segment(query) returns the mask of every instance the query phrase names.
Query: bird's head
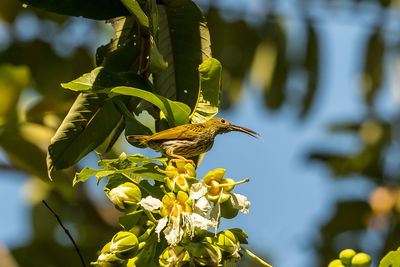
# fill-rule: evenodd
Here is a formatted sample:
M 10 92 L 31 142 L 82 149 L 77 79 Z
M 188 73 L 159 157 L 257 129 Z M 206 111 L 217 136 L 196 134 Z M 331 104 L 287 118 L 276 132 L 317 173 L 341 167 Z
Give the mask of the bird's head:
M 260 137 L 260 134 L 257 133 L 249 129 L 231 124 L 226 119 L 222 118 L 213 118 L 205 122 L 206 126 L 206 127 L 210 127 L 216 134 L 220 134 L 227 133 L 233 131 L 237 131 L 245 133 L 254 137 Z

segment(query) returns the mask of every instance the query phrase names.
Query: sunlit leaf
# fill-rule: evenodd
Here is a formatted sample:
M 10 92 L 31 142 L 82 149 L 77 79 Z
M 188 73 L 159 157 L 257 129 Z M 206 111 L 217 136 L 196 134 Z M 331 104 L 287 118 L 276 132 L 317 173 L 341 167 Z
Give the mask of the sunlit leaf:
M 68 89 L 75 91 L 84 91 L 91 90 L 95 91 L 100 89 L 109 88 L 117 86 L 130 86 L 139 88 L 147 90 L 151 90 L 151 85 L 139 75 L 133 72 L 114 72 L 107 69 L 103 67 L 97 67 L 89 73 L 84 74 L 80 77 L 70 82 L 61 84 L 62 87 Z
M 188 123 L 189 119 L 190 109 L 187 105 L 176 101 L 172 101 L 166 98 L 156 94 L 146 91 L 135 88 L 130 87 L 126 87 L 120 86 L 122 87 L 116 87 L 111 90 L 111 93 L 118 94 L 133 96 L 141 98 L 153 104 L 159 108 L 165 115 L 168 121 L 170 127 L 174 127 L 180 125 Z
M 159 51 L 168 63 L 168 68 L 164 71 L 154 75 L 155 86 L 158 94 L 172 100 L 177 100 L 186 104 L 193 110 L 196 103 L 199 88 L 198 67 L 205 59 L 211 57 L 210 38 L 206 22 L 199 7 L 190 0 L 169 0 L 158 6 L 159 22 L 159 33 L 157 46 Z
M 54 171 L 66 168 L 71 166 L 102 143 L 115 127 L 121 117 L 121 115 L 114 105 L 111 99 L 108 99 L 106 95 L 91 94 L 81 93 L 78 97 L 54 136 L 48 149 L 47 163 L 49 174 L 49 178 L 53 176 Z
M 142 9 L 139 4 L 138 1 L 134 0 L 121 0 L 121 1 L 130 12 L 131 14 L 135 16 L 140 25 L 146 28 L 149 28 L 149 20 L 147 16 Z
M 191 115 L 191 121 L 194 123 L 198 123 L 206 121 L 215 116 L 218 112 L 220 100 L 221 78 L 221 74 L 222 68 L 221 63 L 217 60 L 213 58 L 209 58 L 204 61 L 199 67 L 199 71 L 200 87 L 199 94 L 195 108 Z

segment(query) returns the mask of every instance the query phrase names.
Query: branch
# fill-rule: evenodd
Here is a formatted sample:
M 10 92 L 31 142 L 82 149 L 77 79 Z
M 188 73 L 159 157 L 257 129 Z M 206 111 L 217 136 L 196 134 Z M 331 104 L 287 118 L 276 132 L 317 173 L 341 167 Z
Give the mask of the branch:
M 50 207 L 46 202 L 45 200 L 42 200 L 43 203 L 50 211 L 56 218 L 58 222 L 64 231 L 72 242 L 76 251 L 77 252 L 79 256 L 83 267 L 86 267 L 85 262 L 76 243 L 75 242 L 68 229 L 65 228 L 61 221 L 59 217 Z

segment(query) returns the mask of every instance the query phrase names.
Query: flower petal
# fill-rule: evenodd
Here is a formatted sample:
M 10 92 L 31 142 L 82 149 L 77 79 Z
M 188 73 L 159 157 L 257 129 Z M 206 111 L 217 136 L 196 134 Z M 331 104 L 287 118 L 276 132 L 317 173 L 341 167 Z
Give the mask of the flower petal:
M 199 199 L 205 195 L 208 191 L 206 184 L 202 181 L 199 182 L 194 184 L 193 183 L 190 189 L 189 198 L 195 200 Z
M 140 204 L 145 210 L 152 211 L 156 209 L 158 209 L 163 206 L 162 202 L 158 199 L 151 196 L 147 196 L 147 197 L 142 199 L 138 204 Z
M 210 210 L 211 208 L 210 201 L 204 196 L 197 200 L 194 206 L 193 212 L 199 214 L 203 216 L 206 216 Z
M 168 225 L 163 232 L 164 232 L 165 236 L 166 239 L 169 245 L 173 246 L 177 244 L 181 239 L 183 235 L 184 231 L 181 229 L 180 225 L 179 220 L 174 220 L 173 224 Z
M 231 199 L 233 207 L 237 209 L 238 209 L 245 214 L 246 214 L 250 211 L 248 209 L 251 203 L 248 201 L 246 196 L 238 194 L 232 193 Z
M 160 238 L 160 232 L 164 229 L 168 222 L 168 218 L 167 217 L 163 217 L 165 218 L 160 219 L 155 229 L 155 231 L 158 235 L 158 238 Z

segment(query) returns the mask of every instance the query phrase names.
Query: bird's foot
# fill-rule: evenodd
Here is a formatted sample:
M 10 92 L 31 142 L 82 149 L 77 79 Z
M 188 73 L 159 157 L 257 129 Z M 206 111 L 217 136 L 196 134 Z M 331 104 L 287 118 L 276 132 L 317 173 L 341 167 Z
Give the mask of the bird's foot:
M 183 159 L 171 159 L 171 161 L 176 163 L 178 161 L 184 160 L 186 162 L 184 163 L 188 163 L 192 165 L 193 165 L 194 168 L 196 168 L 196 165 L 193 160 Z

